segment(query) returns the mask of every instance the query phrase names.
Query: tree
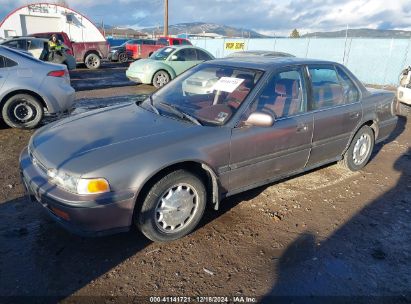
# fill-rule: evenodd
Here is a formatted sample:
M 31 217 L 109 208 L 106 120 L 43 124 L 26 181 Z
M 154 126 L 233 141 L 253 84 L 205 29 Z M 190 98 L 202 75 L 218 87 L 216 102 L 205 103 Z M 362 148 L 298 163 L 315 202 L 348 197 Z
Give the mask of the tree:
M 300 34 L 298 30 L 296 29 L 295 29 L 291 32 L 290 37 L 293 38 L 300 38 Z

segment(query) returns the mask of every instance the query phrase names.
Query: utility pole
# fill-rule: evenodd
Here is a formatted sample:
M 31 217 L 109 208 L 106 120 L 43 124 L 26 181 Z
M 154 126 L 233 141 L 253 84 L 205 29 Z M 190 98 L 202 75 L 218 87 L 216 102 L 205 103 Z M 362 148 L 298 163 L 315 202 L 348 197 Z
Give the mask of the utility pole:
M 163 34 L 164 36 L 168 36 L 168 0 L 163 0 L 165 1 L 164 6 L 164 32 Z

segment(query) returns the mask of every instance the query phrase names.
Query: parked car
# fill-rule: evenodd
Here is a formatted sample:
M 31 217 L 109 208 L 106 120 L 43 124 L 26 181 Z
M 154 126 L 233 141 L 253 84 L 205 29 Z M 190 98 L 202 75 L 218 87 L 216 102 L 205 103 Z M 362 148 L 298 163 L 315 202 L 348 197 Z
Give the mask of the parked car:
M 400 112 L 404 115 L 411 114 L 411 66 L 410 66 L 403 70 L 400 76 L 400 84 L 397 89 L 397 98 L 400 103 Z
M 126 62 L 130 60 L 132 56 L 130 51 L 127 51 L 126 47 L 127 43 L 131 43 L 133 41 L 131 40 L 130 40 L 118 46 L 110 47 L 109 55 L 108 56 L 108 60 L 115 62 L 125 63 Z
M 40 123 L 44 115 L 58 115 L 64 112 L 71 110 L 75 96 L 75 91 L 70 85 L 70 80 L 67 68 L 63 65 L 44 62 L 22 52 L 4 46 L 0 46 L 0 105 L 1 117 L 4 122 L 11 127 L 18 128 L 34 128 Z
M 191 43 L 188 39 L 169 37 L 159 37 L 157 41 L 153 40 L 144 39 L 140 39 L 142 43 L 138 43 L 126 44 L 126 48 L 131 54 L 132 59 L 137 60 L 135 59 L 147 58 L 151 56 L 155 52 L 165 46 L 186 45 L 191 45 Z M 135 40 L 138 41 L 140 40 Z
M 102 59 L 107 59 L 109 52 L 109 45 L 106 41 L 102 42 L 83 42 L 71 41 L 68 35 L 64 32 L 50 32 L 46 33 L 41 33 L 29 34 L 34 37 L 50 39 L 53 34 L 56 34 L 58 38 L 63 44 L 67 46 L 69 50 L 69 54 L 74 56 L 77 64 L 85 64 L 88 69 L 96 69 L 100 67 Z
M 226 56 L 227 58 L 234 57 L 241 57 L 256 56 L 275 57 L 296 57 L 293 55 L 288 53 L 282 52 L 273 51 L 257 50 L 250 50 L 248 51 L 244 51 L 234 52 Z
M 133 62 L 129 67 L 126 72 L 127 77 L 132 81 L 138 83 L 151 84 L 158 88 L 163 86 L 180 74 L 192 67 L 204 61 L 215 59 L 212 55 L 205 50 L 194 46 L 171 46 L 160 49 L 156 52 L 148 59 L 143 59 Z
M 62 56 L 54 56 L 52 60 L 49 56 L 48 45 L 48 41 L 47 39 L 31 37 L 17 37 L 15 38 L 11 38 L 4 41 L 0 42 L 0 44 L 5 46 L 21 50 L 28 52 L 34 56 L 34 57 L 43 61 L 50 61 L 56 63 L 63 64 L 67 66 L 68 70 L 72 70 L 76 68 L 76 62 L 74 56 L 71 55 L 67 46 L 62 44 L 63 48 L 61 52 L 62 52 Z
M 44 206 L 53 219 L 68 229 L 83 234 L 100 234 L 124 231 L 135 225 L 150 239 L 156 241 L 170 241 L 190 233 L 198 224 L 208 203 L 218 209 L 222 199 L 246 190 L 295 175 L 337 161 L 351 172 L 362 169 L 369 160 L 375 144 L 387 138 L 397 125 L 395 93 L 382 90 L 367 90 L 349 70 L 340 64 L 333 62 L 293 58 L 248 57 L 213 60 L 199 65 L 186 72 L 142 102 L 119 105 L 82 114 L 45 126 L 30 139 L 29 146 L 21 152 L 20 165 L 24 182 L 30 194 Z M 219 78 L 212 93 L 186 95 L 182 84 L 207 73 L 210 79 Z

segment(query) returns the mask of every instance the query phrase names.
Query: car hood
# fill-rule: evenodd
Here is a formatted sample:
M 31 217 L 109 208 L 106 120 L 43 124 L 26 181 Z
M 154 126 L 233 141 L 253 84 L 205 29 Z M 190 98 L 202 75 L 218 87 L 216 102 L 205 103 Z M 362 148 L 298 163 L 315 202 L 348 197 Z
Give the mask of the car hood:
M 62 169 L 75 175 L 80 175 L 110 163 L 121 160 L 158 146 L 163 138 L 170 138 L 176 134 L 181 135 L 184 131 L 195 127 L 195 125 L 155 114 L 134 104 L 116 106 L 89 112 L 64 119 L 46 126 L 39 130 L 32 138 L 30 147 L 35 157 L 47 168 L 53 168 Z

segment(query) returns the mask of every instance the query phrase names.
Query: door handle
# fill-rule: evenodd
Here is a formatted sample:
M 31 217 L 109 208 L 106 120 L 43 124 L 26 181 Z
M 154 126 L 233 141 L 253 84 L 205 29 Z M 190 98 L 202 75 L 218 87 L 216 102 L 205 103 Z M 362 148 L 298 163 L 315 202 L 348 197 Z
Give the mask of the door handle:
M 359 117 L 360 115 L 360 113 L 358 112 L 354 112 L 349 114 L 350 119 L 355 119 Z
M 302 125 L 298 125 L 296 130 L 299 134 L 300 133 L 308 131 L 308 126 L 305 124 L 300 124 Z

